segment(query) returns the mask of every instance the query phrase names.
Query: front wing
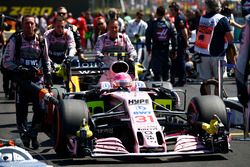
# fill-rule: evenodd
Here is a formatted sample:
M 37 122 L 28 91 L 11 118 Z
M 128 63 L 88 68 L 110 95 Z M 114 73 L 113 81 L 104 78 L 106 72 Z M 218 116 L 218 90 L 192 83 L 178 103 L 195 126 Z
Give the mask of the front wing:
M 134 156 L 139 157 L 156 157 L 173 156 L 190 155 L 196 155 L 205 154 L 209 154 L 214 153 L 210 150 L 203 150 L 201 151 L 196 151 L 180 152 L 173 152 L 175 151 L 171 152 L 159 153 L 133 153 L 115 154 L 99 153 L 91 153 L 91 155 L 90 156 L 94 158 L 103 158 L 107 157 L 105 158 L 112 157 L 130 157 Z

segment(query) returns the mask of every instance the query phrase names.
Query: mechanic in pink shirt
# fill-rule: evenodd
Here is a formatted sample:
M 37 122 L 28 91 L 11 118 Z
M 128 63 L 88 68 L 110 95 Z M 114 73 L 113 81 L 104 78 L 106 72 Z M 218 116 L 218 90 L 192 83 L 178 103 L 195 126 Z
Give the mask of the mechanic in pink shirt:
M 41 37 L 35 32 L 36 25 L 34 16 L 28 15 L 23 16 L 21 25 L 22 27 L 22 31 L 14 33 L 9 39 L 6 46 L 3 56 L 3 66 L 8 72 L 10 79 L 17 83 L 16 88 L 16 96 L 15 100 L 16 106 L 16 120 L 18 131 L 20 135 L 21 140 L 25 147 L 29 147 L 31 141 L 33 149 L 38 149 L 39 145 L 40 145 L 37 139 L 38 133 L 40 129 L 43 115 L 43 110 L 37 90 L 31 89 L 31 82 L 35 83 L 39 88 L 43 88 L 43 78 L 45 78 L 45 84 L 50 84 L 49 79 L 50 81 L 50 64 L 48 56 L 43 52 L 43 42 Z M 28 108 L 30 101 L 32 104 L 34 114 L 33 115 L 31 127 L 28 127 Z M 41 71 L 39 70 L 44 69 Z
M 56 73 L 56 67 L 59 67 L 67 57 L 73 57 L 76 53 L 76 46 L 74 38 L 73 33 L 70 29 L 66 29 L 65 26 L 67 23 L 64 17 L 59 16 L 54 19 L 53 27 L 55 28 L 49 30 L 45 32 L 44 36 L 45 42 L 45 54 L 47 54 L 51 62 L 52 72 L 51 70 L 53 84 L 62 84 L 67 83 L 64 78 L 64 76 L 58 76 Z
M 112 57 L 106 56 L 105 51 L 106 53 L 108 52 L 113 53 L 111 52 L 115 49 L 111 49 L 119 46 L 121 47 L 119 51 L 128 53 L 130 57 L 130 59 L 136 61 L 137 57 L 137 55 L 136 51 L 129 38 L 127 35 L 119 32 L 119 24 L 118 20 L 114 19 L 115 20 L 110 20 L 108 26 L 108 32 L 99 36 L 96 43 L 94 50 L 96 51 L 97 55 L 104 55 L 103 62 L 108 66 L 113 65 L 111 64 L 117 60 L 117 58 L 116 57 Z M 100 82 L 105 81 L 111 81 L 113 75 L 111 71 L 108 71 L 102 75 L 100 79 Z
M 65 28 L 65 26 L 67 23 L 65 19 L 63 17 L 59 16 L 54 19 L 53 26 L 54 28 L 49 30 L 45 32 L 44 36 L 45 42 L 45 50 L 52 62 L 52 66 L 53 64 L 54 63 L 61 64 L 66 57 L 67 56 L 71 56 L 73 57 L 76 53 L 76 46 L 73 34 L 70 30 Z

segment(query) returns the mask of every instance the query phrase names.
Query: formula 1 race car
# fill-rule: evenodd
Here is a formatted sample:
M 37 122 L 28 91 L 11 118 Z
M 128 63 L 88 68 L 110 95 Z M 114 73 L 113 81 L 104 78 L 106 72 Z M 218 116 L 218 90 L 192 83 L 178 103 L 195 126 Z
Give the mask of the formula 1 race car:
M 150 86 L 146 86 L 144 82 L 133 79 L 128 73 L 129 69 L 128 64 L 121 60 L 116 60 L 109 69 L 112 71 L 113 80 L 99 82 L 98 85 L 89 90 L 64 93 L 60 100 L 59 105 L 55 107 L 54 113 L 52 137 L 55 141 L 55 150 L 58 155 L 66 156 L 85 157 L 83 156 L 100 157 L 135 156 L 156 156 L 185 155 L 211 153 L 226 153 L 230 150 L 229 130 L 229 126 L 226 107 L 221 99 L 217 96 L 212 95 L 193 97 L 188 106 L 187 110 L 181 108 L 183 102 L 185 107 L 186 99 L 181 99 L 179 94 L 183 93 L 185 98 L 185 91 L 174 90 L 169 84 L 154 83 Z

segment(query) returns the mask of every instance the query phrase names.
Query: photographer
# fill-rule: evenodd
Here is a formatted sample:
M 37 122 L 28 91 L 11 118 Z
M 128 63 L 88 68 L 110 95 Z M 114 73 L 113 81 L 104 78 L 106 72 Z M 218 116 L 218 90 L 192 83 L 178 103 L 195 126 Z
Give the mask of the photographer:
M 141 62 L 143 61 L 144 57 L 146 57 L 144 54 L 144 50 L 145 36 L 146 30 L 148 26 L 146 22 L 142 20 L 143 16 L 143 12 L 142 11 L 138 11 L 136 14 L 136 18 L 132 20 L 129 21 L 126 29 L 126 33 L 130 39 L 134 46 L 138 54 L 138 61 Z

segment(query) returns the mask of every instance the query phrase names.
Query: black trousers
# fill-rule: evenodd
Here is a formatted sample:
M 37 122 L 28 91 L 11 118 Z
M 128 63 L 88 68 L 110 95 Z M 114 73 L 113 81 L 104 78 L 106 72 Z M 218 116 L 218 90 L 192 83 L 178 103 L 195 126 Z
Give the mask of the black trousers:
M 3 72 L 2 75 L 3 84 L 3 88 L 5 95 L 9 95 L 10 91 L 9 93 L 10 90 L 11 82 L 10 78 L 7 74 Z
M 176 77 L 178 78 L 178 82 L 185 82 L 186 80 L 186 72 L 185 68 L 186 58 L 186 53 L 185 49 L 178 49 L 177 54 L 177 58 L 172 60 L 171 73 L 170 71 L 171 75 L 171 83 L 175 83 L 175 79 Z
M 169 78 L 169 73 L 171 65 L 171 61 L 169 57 L 169 50 L 159 49 L 155 49 L 153 50 L 152 50 L 151 67 L 154 74 L 154 81 L 162 81 L 160 80 L 167 81 Z
M 29 82 L 23 85 L 19 85 L 17 86 L 16 97 L 16 120 L 18 128 L 20 132 L 25 131 L 30 131 L 33 136 L 33 137 L 37 136 L 38 132 L 40 129 L 42 122 L 44 114 L 44 112 L 43 105 L 39 99 L 39 94 L 37 90 L 36 89 L 40 87 L 37 85 L 36 84 L 36 88 L 33 88 L 31 83 Z M 28 111 L 29 106 L 30 102 L 32 104 L 33 112 L 33 116 L 31 126 L 31 127 L 29 130 L 27 125 Z M 29 89 L 29 91 L 26 90 Z

